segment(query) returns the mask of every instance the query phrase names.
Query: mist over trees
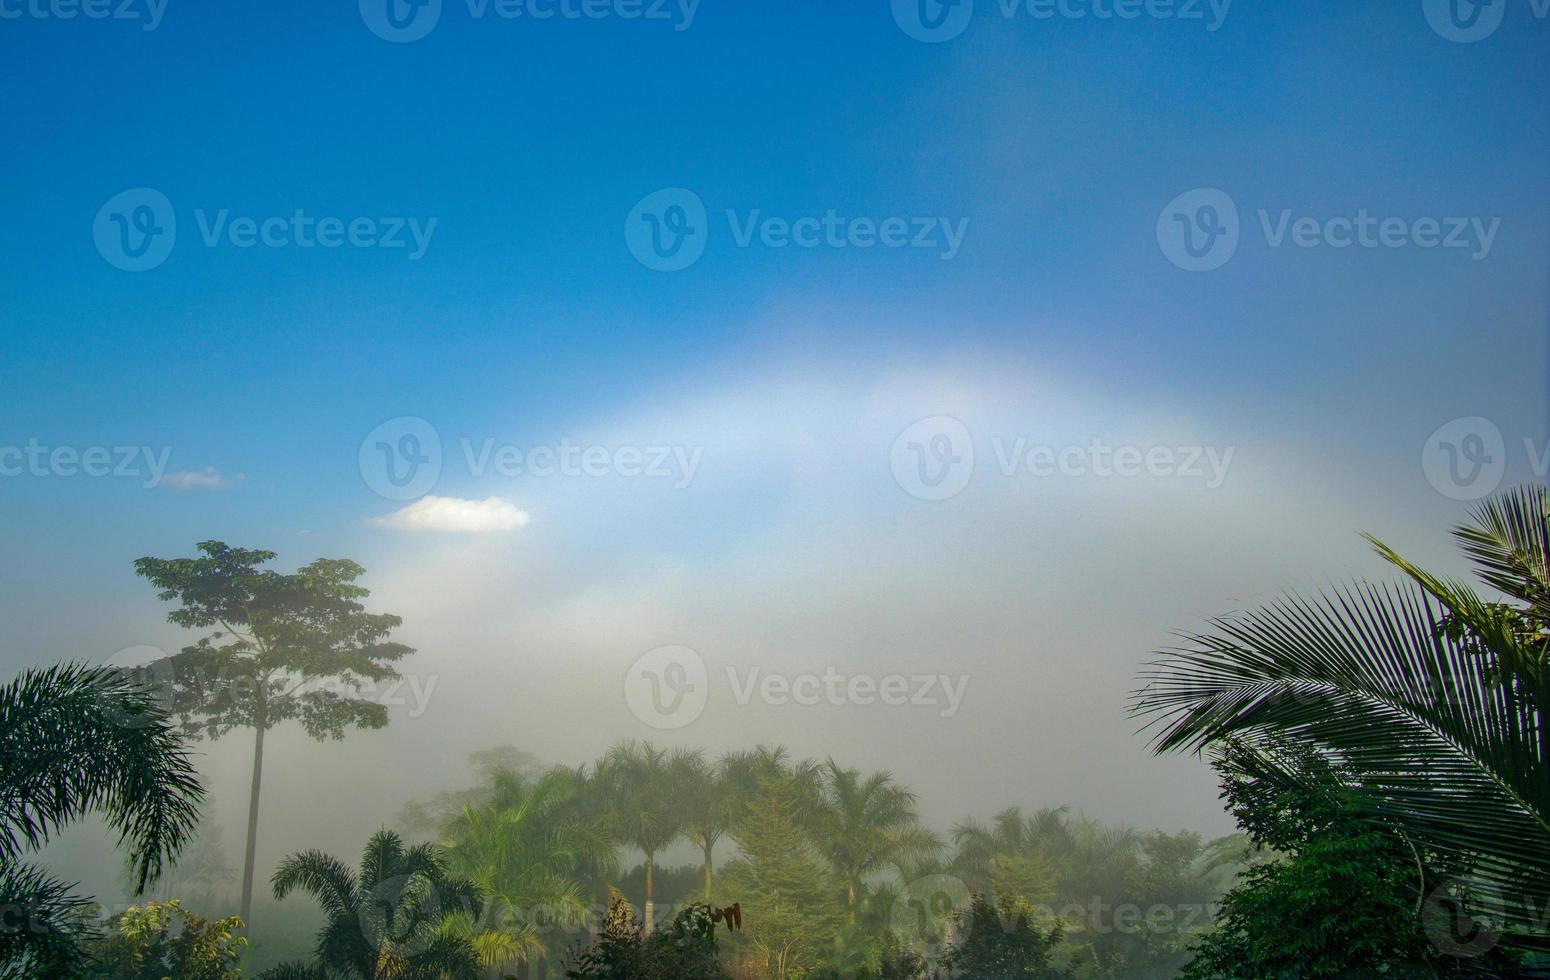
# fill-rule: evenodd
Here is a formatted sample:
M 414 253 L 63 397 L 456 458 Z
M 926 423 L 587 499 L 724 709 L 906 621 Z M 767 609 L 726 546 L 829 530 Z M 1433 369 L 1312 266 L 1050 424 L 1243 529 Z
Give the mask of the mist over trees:
M 214 631 L 166 662 L 128 670 L 70 665 L 23 672 L 0 690 L 0 898 L 10 914 L 0 936 L 0 977 L 217 980 L 451 980 L 488 977 L 973 978 L 1507 977 L 1543 975 L 1550 943 L 1537 914 L 1550 903 L 1543 707 L 1550 692 L 1550 490 L 1531 486 L 1484 502 L 1453 534 L 1493 595 L 1427 572 L 1375 538 L 1372 546 L 1405 577 L 1402 585 L 1358 585 L 1217 620 L 1159 656 L 1130 708 L 1155 727 L 1155 751 L 1193 750 L 1208 757 L 1240 832 L 1219 838 L 1101 821 L 1063 806 L 1010 807 L 935 828 L 920 816 L 920 797 L 893 773 L 850 768 L 840 756 L 805 760 L 774 744 L 703 750 L 628 739 L 582 765 L 549 764 L 517 746 L 487 748 L 471 756 L 472 784 L 403 802 L 366 841 L 358 861 L 304 848 L 264 871 L 280 908 L 309 903 L 314 932 L 257 933 L 222 905 L 231 875 L 218 827 L 198 825 L 206 795 L 189 751 L 197 738 L 255 728 L 254 802 L 266 729 L 292 719 L 318 739 L 387 721 L 357 686 L 390 676 L 409 649 L 388 639 L 399 619 L 365 611 L 358 564 L 321 559 L 288 576 L 259 568 L 274 556 L 206 541 L 202 558 L 137 562 L 183 626 Z M 92 813 L 117 832 L 128 890 L 145 901 L 109 912 L 24 857 Z M 252 879 L 254 824 L 249 823 L 244 881 Z
M 265 736 L 273 727 L 296 719 L 313 739 L 340 739 L 349 727 L 379 728 L 388 723 L 387 708 L 359 695 L 359 685 L 398 677 L 391 665 L 414 651 L 388 638 L 402 620 L 392 615 L 367 613 L 361 602 L 370 592 L 355 583 L 366 571 L 352 561 L 320 559 L 288 575 L 260 567 L 275 559 L 274 552 L 230 547 L 219 541 L 205 541 L 196 546 L 202 557 L 173 559 L 146 557 L 135 561 L 135 572 L 158 589 L 158 599 L 179 604 L 166 618 L 186 629 L 214 629 L 211 633 L 151 669 L 160 673 L 171 711 L 179 716 L 187 732 L 214 739 L 240 727 L 254 730 L 254 743 L 239 915 L 251 919 Z

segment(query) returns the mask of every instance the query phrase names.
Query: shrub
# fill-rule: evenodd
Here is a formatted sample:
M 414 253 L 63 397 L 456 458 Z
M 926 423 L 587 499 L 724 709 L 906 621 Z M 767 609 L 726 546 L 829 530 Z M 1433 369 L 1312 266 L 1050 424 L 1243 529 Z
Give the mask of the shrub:
M 646 935 L 625 899 L 616 895 L 610 904 L 602 933 L 593 948 L 578 953 L 565 975 L 572 980 L 726 980 L 727 976 L 719 961 L 715 936 L 717 923 L 725 922 L 730 930 L 741 926 L 741 907 L 716 910 L 702 903 L 688 905 L 668 924 Z
M 169 976 L 181 980 L 234 980 L 242 975 L 237 966 L 247 941 L 235 934 L 243 927 L 240 917 L 209 921 L 183 909 L 178 900 L 133 906 L 109 921 L 110 932 L 95 951 L 88 975 L 96 980 L 163 980 Z

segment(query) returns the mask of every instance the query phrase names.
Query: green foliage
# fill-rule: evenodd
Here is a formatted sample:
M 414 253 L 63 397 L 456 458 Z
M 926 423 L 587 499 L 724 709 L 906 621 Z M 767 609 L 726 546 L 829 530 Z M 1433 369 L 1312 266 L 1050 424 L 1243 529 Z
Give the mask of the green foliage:
M 834 966 L 827 966 L 808 974 L 807 980 L 924 980 L 932 975 L 927 962 L 920 954 L 901 942 L 893 932 L 885 931 L 880 934 L 873 949 L 868 957 L 868 962 L 854 969 L 844 969 Z
M 209 921 L 185 910 L 177 900 L 135 906 L 112 918 L 108 937 L 93 950 L 93 963 L 84 975 L 99 980 L 231 980 L 241 977 L 239 966 L 247 940 L 238 936 L 243 921 L 237 917 Z
M 1046 808 L 1027 815 L 1015 807 L 999 814 L 987 825 L 971 821 L 959 825 L 953 834 L 958 850 L 951 868 L 970 888 L 1027 904 L 1039 924 L 1058 922 L 1064 932 L 1058 956 L 1085 978 L 1139 978 L 1170 974 L 1186 961 L 1188 945 L 1210 925 L 1210 907 L 1224 889 L 1223 876 L 1197 834 L 1141 834 L 1127 828 L 1109 826 L 1059 808 Z
M 1043 931 L 1033 922 L 1033 911 L 1024 901 L 1001 895 L 995 903 L 984 895 L 976 893 L 968 906 L 954 917 L 954 939 L 942 962 L 949 974 L 984 980 L 1012 980 L 1017 977 L 1032 980 L 1065 980 L 1070 974 L 1051 965 L 1051 954 L 1062 939 L 1060 924 Z
M 396 833 L 381 830 L 367 842 L 358 872 L 325 853 L 311 851 L 289 856 L 271 879 L 276 900 L 282 900 L 294 890 L 306 891 L 318 904 L 328 919 L 316 939 L 314 965 L 289 964 L 264 973 L 263 980 L 277 980 L 312 975 L 364 980 L 474 980 L 478 975 L 475 946 L 469 936 L 448 927 L 448 916 L 478 908 L 479 896 L 473 885 L 450 874 L 440 849 L 428 844 L 406 847 Z
M 573 772 L 560 768 L 532 778 L 513 771 L 498 768 L 488 773 L 492 785 L 485 804 L 464 806 L 446 820 L 441 833 L 448 868 L 472 881 L 487 898 L 484 925 L 499 924 L 499 943 L 489 930 L 470 925 L 471 933 L 487 933 L 476 940 L 482 963 L 496 968 L 527 961 L 544 952 L 545 941 L 584 921 L 587 904 L 578 882 L 592 866 L 611 862 L 614 845 L 603 822 L 577 811 L 574 805 L 582 788 Z
M 196 834 L 180 853 L 175 864 L 169 866 L 160 879 L 157 890 L 163 901 L 177 895 L 187 908 L 220 909 L 231 905 L 231 886 L 236 882 L 236 874 L 229 862 L 229 853 L 224 844 L 224 835 L 221 826 L 206 818 L 202 822 Z
M 902 943 L 892 931 L 883 933 L 879 944 L 877 968 L 872 975 L 878 980 L 913 980 L 926 974 L 927 965 L 923 957 Z
M 341 739 L 347 727 L 381 728 L 388 722 L 387 707 L 370 699 L 364 686 L 399 677 L 392 664 L 413 652 L 388 637 L 402 622 L 397 616 L 367 613 L 361 602 L 370 592 L 355 583 L 365 569 L 348 560 L 319 559 L 287 575 L 260 567 L 275 559 L 274 552 L 229 547 L 218 540 L 198 543 L 202 557 L 171 559 L 144 557 L 134 563 L 135 571 L 157 588 L 160 599 L 179 603 L 167 619 L 185 628 L 214 630 L 196 643 L 142 671 L 164 692 L 170 711 L 180 717 L 187 731 L 215 739 L 239 727 L 255 729 L 255 752 L 241 901 L 243 917 L 250 917 L 264 734 L 274 726 L 296 719 L 313 739 Z
M 686 904 L 700 897 L 703 890 L 703 865 L 684 865 L 675 867 L 656 867 L 653 872 L 654 890 L 654 900 L 660 908 L 670 908 Z M 618 876 L 616 888 L 635 907 L 643 907 L 645 896 L 645 867 L 642 862 Z
M 1162 722 L 1157 750 L 1195 750 L 1230 737 L 1263 748 L 1280 742 L 1335 762 L 1352 806 L 1426 851 L 1466 870 L 1477 892 L 1500 904 L 1510 923 L 1535 927 L 1550 899 L 1550 729 L 1540 721 L 1550 704 L 1550 494 L 1538 485 L 1499 496 L 1480 505 L 1454 535 L 1484 582 L 1521 605 L 1488 602 L 1466 584 L 1427 573 L 1373 538 L 1378 553 L 1409 579 L 1408 585 L 1389 587 L 1359 584 L 1316 599 L 1290 598 L 1270 608 L 1213 622 L 1210 632 L 1188 635 L 1185 647 L 1168 653 L 1139 693 L 1134 707 Z M 1279 765 L 1285 754 L 1265 751 L 1266 765 Z
M 1228 742 L 1215 764 L 1223 779 L 1224 795 L 1239 822 L 1257 844 L 1288 854 L 1288 858 L 1251 868 L 1222 902 L 1218 930 L 1203 940 L 1182 976 L 1187 980 L 1346 977 L 1356 978 L 1501 976 L 1511 971 L 1512 961 L 1498 951 L 1460 959 L 1446 954 L 1428 934 L 1422 914 L 1428 879 L 1441 883 L 1444 870 L 1435 869 L 1396 834 L 1363 820 L 1339 787 L 1339 774 L 1319 755 L 1291 746 L 1277 765 L 1267 765 L 1259 748 Z M 1282 778 L 1290 770 L 1302 774 L 1296 781 Z
M 81 960 L 81 941 L 91 935 L 90 902 L 72 895 L 70 885 L 19 862 L 22 855 L 48 843 L 65 826 L 93 812 L 104 816 L 127 851 L 132 886 L 138 894 L 156 880 L 193 834 L 203 793 L 182 739 L 153 697 L 133 681 L 109 669 L 67 665 L 24 672 L 0 689 L 0 905 L 6 918 L 0 931 L 0 977 L 65 974 Z
M 477 807 L 493 802 L 497 787 L 497 780 L 504 774 L 513 774 L 528 778 L 539 776 L 544 768 L 535 756 L 514 746 L 504 745 L 471 753 L 467 760 L 479 777 L 478 784 L 463 789 L 441 792 L 428 799 L 411 801 L 404 805 L 394 824 L 408 839 L 438 839 L 446 824 L 467 807 Z
M 0 980 L 28 980 L 40 976 L 69 976 L 88 960 L 87 946 L 97 935 L 94 903 L 73 893 L 73 885 L 55 878 L 39 869 L 19 864 L 0 864 L 0 909 L 4 912 L 0 925 Z
M 1331 836 L 1314 841 L 1290 861 L 1261 865 L 1246 872 L 1243 883 L 1227 895 L 1220 910 L 1218 930 L 1203 941 L 1183 976 L 1192 980 L 1211 978 L 1352 977 L 1433 976 L 1432 961 L 1439 959 L 1422 931 L 1414 894 L 1417 882 L 1413 867 L 1408 875 L 1383 835 L 1370 832 Z
M 684 820 L 683 798 L 678 792 L 688 771 L 690 755 L 655 748 L 648 743 L 629 742 L 613 748 L 599 765 L 599 777 L 615 801 L 617 809 L 617 829 L 622 839 L 650 855 L 665 847 L 683 832 Z
M 646 934 L 623 898 L 616 898 L 610 905 L 601 935 L 593 948 L 578 952 L 565 976 L 574 980 L 722 980 L 727 976 L 718 959 L 715 929 L 720 918 L 709 906 L 698 903 L 685 907 L 667 926 Z
M 356 695 L 359 684 L 398 678 L 391 665 L 413 651 L 387 637 L 402 621 L 393 615 L 366 613 L 361 602 L 370 592 L 355 583 L 365 569 L 349 560 L 319 559 L 288 575 L 260 567 L 276 558 L 273 552 L 230 547 L 216 540 L 198 544 L 202 557 L 171 559 L 145 557 L 135 561 L 135 571 L 158 589 L 158 598 L 179 603 L 167 619 L 189 629 L 213 629 L 212 633 L 151 670 L 165 685 L 171 708 L 193 730 L 215 739 L 237 727 L 266 729 L 294 718 L 313 738 L 341 738 L 348 727 L 379 728 L 387 723 L 386 707 Z
M 711 765 L 697 752 L 684 758 L 680 764 L 680 793 L 685 837 L 702 853 L 703 896 L 707 902 L 711 898 L 714 879 L 714 849 L 738 817 L 741 802 L 726 764 Z
M 716 884 L 724 900 L 740 899 L 750 922 L 736 944 L 739 952 L 776 977 L 818 965 L 833 944 L 833 939 L 845 919 L 834 881 L 812 842 L 811 834 L 804 822 L 811 799 L 799 777 L 764 778 L 732 835 L 744 855 L 726 865 Z
M 920 826 L 915 809 L 916 796 L 884 772 L 863 778 L 859 770 L 842 769 L 831 759 L 821 768 L 821 794 L 811 820 L 813 835 L 837 875 L 845 885 L 848 913 L 853 923 L 865 878 L 893 864 L 936 854 L 944 845 L 935 835 Z
M 683 807 L 683 828 L 656 843 L 710 836 L 740 846 L 740 853 L 715 871 L 713 897 L 719 902 L 739 901 L 750 911 L 748 931 L 730 939 L 722 948 L 740 976 L 909 976 L 942 946 L 950 918 L 973 890 L 1019 898 L 1042 933 L 1059 927 L 1061 936 L 1052 960 L 1068 964 L 1084 980 L 1167 976 L 1188 959 L 1188 948 L 1209 925 L 1209 907 L 1244 860 L 1243 841 L 1204 843 L 1194 834 L 1138 833 L 1056 809 L 1001 812 L 989 825 L 961 824 L 954 836 L 957 851 L 949 857 L 932 844 L 911 847 L 911 836 L 920 834 L 911 795 L 886 774 L 868 777 L 831 763 L 793 762 L 780 746 L 728 753 L 711 766 L 698 753 L 671 753 L 641 745 L 618 746 L 590 767 L 538 770 L 525 758 L 503 751 L 522 772 L 490 760 L 476 761 L 481 783 L 410 809 L 445 845 L 450 868 L 480 884 L 489 895 L 484 915 L 457 926 L 474 944 L 483 966 L 554 962 L 584 919 L 569 920 L 573 898 L 590 898 L 589 910 L 603 907 L 611 890 L 641 909 L 646 895 L 646 863 L 622 872 L 617 856 L 642 841 L 624 828 L 640 821 L 632 806 L 644 802 L 650 808 Z M 654 904 L 689 900 L 703 885 L 704 865 L 665 869 L 652 866 Z M 692 799 L 710 783 L 713 803 Z
M 597 779 L 616 804 L 614 828 L 621 840 L 641 850 L 645 857 L 645 923 L 648 933 L 654 926 L 654 859 L 656 854 L 684 832 L 691 796 L 685 789 L 693 784 L 700 763 L 696 754 L 684 751 L 672 752 L 656 749 L 648 743 L 627 742 L 611 750 L 597 766 Z

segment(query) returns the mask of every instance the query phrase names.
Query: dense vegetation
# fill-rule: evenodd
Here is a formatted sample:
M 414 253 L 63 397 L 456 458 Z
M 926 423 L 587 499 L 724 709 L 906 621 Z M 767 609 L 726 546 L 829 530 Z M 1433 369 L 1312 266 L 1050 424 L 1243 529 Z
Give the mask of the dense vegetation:
M 490 976 L 602 978 L 1114 978 L 1457 977 L 1538 975 L 1549 943 L 1541 924 L 1550 900 L 1550 736 L 1539 721 L 1550 690 L 1550 492 L 1532 487 L 1486 503 L 1455 534 L 1497 599 L 1424 571 L 1374 540 L 1409 585 L 1360 586 L 1219 621 L 1162 656 L 1134 708 L 1160 723 L 1157 749 L 1209 752 L 1240 834 L 1216 840 L 1105 824 L 1061 808 L 1013 809 L 937 831 L 921 820 L 915 794 L 891 774 L 795 757 L 777 745 L 710 755 L 628 741 L 583 767 L 543 766 L 515 749 L 478 753 L 476 785 L 414 802 L 368 841 L 357 867 L 316 850 L 290 855 L 270 878 L 276 900 L 304 893 L 323 913 L 309 959 L 267 970 L 266 980 L 450 980 Z M 180 655 L 172 694 L 115 671 L 75 667 L 26 672 L 0 690 L 0 850 L 0 976 L 229 979 L 242 976 L 242 919 L 207 919 L 175 901 L 148 902 L 101 921 L 69 887 L 19 860 L 77 818 L 99 812 L 120 832 L 132 891 L 143 894 L 177 859 L 208 869 L 224 863 L 190 847 L 201 791 L 168 708 L 219 729 L 269 718 L 270 695 L 331 671 L 385 670 L 401 649 L 385 640 L 396 619 L 365 614 L 351 563 L 315 563 L 292 580 L 253 570 L 268 554 L 209 545 L 197 563 L 141 568 L 182 601 L 191 626 L 219 625 L 221 596 L 260 594 L 306 623 L 245 620 L 256 639 L 197 644 Z M 260 678 L 247 703 L 187 686 L 201 659 Z M 353 706 L 283 707 L 323 735 L 373 720 Z M 341 630 L 338 659 L 316 655 L 317 631 Z M 693 864 L 661 867 L 669 853 L 698 855 Z
M 1182 966 L 1190 940 L 1210 924 L 1209 906 L 1222 893 L 1246 850 L 1240 838 L 1206 843 L 1194 834 L 1146 833 L 1114 827 L 1054 808 L 1026 814 L 1014 808 L 991 820 L 962 822 L 945 836 L 923 826 L 913 794 L 888 773 L 865 774 L 832 761 L 793 760 L 783 748 L 766 745 L 709 760 L 703 753 L 624 743 L 584 768 L 538 770 L 511 753 L 485 753 L 482 786 L 410 805 L 400 822 L 437 844 L 485 897 L 481 928 L 493 928 L 513 940 L 503 949 L 486 946 L 485 966 L 544 976 L 572 959 L 617 894 L 659 922 L 689 905 L 741 906 L 745 928 L 722 937 L 721 959 L 736 976 L 913 975 L 942 962 L 954 922 L 972 893 L 994 894 L 1047 940 L 1049 960 L 1069 966 L 1074 976 L 1153 976 Z M 732 854 L 663 870 L 646 855 L 687 843 L 704 856 L 706 841 L 729 843 Z M 906 949 L 923 954 L 913 974 L 897 972 Z M 645 860 L 626 871 L 621 858 L 632 851 Z
M 1506 601 L 1485 598 L 1467 583 L 1429 573 L 1369 535 L 1379 554 L 1407 577 L 1402 585 L 1357 584 L 1316 598 L 1293 597 L 1264 610 L 1216 621 L 1163 659 L 1138 697 L 1137 710 L 1162 718 L 1158 751 L 1214 749 L 1225 776 L 1228 801 L 1255 842 L 1291 850 L 1289 865 L 1252 874 L 1227 901 L 1223 932 L 1203 949 L 1195 975 L 1274 976 L 1292 966 L 1309 977 L 1394 972 L 1441 975 L 1508 969 L 1488 954 L 1498 949 L 1524 955 L 1513 971 L 1527 971 L 1545 945 L 1543 912 L 1550 904 L 1550 729 L 1541 722 L 1550 704 L 1550 490 L 1530 486 L 1484 502 L 1453 535 L 1485 584 Z

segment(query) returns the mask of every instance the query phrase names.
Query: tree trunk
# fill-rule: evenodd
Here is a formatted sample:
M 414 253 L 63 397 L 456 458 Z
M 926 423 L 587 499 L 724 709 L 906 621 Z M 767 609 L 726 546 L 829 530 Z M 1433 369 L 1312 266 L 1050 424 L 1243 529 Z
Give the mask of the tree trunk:
M 654 930 L 653 873 L 653 853 L 648 851 L 645 855 L 645 891 L 644 914 L 644 930 L 648 935 Z
M 601 934 L 611 897 L 607 883 L 599 877 L 594 879 L 593 895 L 594 901 L 591 913 L 587 917 L 586 926 L 590 941 L 595 942 Z
M 245 860 L 241 891 L 240 914 L 244 928 L 251 933 L 251 913 L 256 851 L 256 840 L 261 784 L 265 727 L 260 724 L 255 727 L 255 740 L 246 841 Z
M 704 900 L 707 904 L 711 903 L 713 880 L 712 845 L 707 845 L 703 848 L 704 858 Z
M 853 878 L 847 878 L 847 885 L 848 913 L 850 925 L 855 925 L 857 916 L 857 911 L 856 907 L 858 890 L 857 885 L 857 880 Z

